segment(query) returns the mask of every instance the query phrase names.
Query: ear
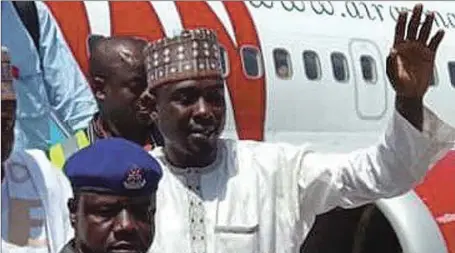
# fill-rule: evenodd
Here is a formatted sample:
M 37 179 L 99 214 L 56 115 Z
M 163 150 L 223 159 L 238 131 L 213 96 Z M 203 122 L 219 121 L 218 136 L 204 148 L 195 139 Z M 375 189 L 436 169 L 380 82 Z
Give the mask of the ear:
M 151 112 L 150 116 L 152 120 L 155 124 L 156 125 L 160 124 L 159 123 L 159 118 L 158 114 L 156 110 L 155 110 Z
M 78 200 L 75 198 L 71 198 L 70 200 L 69 198 L 67 205 L 69 210 L 70 216 L 70 222 L 73 229 L 76 229 L 77 215 L 77 205 Z
M 101 77 L 97 76 L 95 76 L 91 78 L 91 81 L 94 94 L 96 99 L 100 101 L 104 101 L 106 94 L 106 90 L 105 79 Z

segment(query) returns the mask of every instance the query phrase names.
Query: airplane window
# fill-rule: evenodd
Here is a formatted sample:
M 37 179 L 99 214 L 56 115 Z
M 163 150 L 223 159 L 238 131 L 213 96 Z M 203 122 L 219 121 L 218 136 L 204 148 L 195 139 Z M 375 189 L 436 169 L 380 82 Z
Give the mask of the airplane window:
M 220 47 L 221 65 L 223 73 L 223 77 L 227 77 L 229 73 L 229 66 L 228 55 L 226 49 L 222 46 L 220 46 Z
M 371 56 L 363 55 L 362 55 L 360 59 L 361 62 L 362 74 L 365 81 L 370 84 L 375 84 L 377 81 L 377 76 L 376 65 L 375 61 Z
M 455 88 L 455 62 L 449 62 L 448 64 L 449 74 L 452 86 Z
M 292 77 L 292 68 L 291 59 L 289 53 L 284 49 L 274 49 L 273 51 L 273 55 L 274 59 L 275 69 L 277 76 L 283 79 L 288 79 Z
M 247 47 L 242 47 L 241 52 L 241 56 L 244 73 L 245 73 L 247 77 L 252 78 L 259 78 L 262 74 L 262 70 L 260 64 L 261 60 L 259 51 L 257 48 L 249 46 L 245 46 Z
M 335 52 L 331 54 L 331 58 L 333 73 L 334 78 L 338 81 L 343 82 L 345 82 L 349 80 L 349 75 L 347 59 L 343 53 Z
M 304 51 L 303 56 L 305 71 L 306 75 L 309 80 L 317 80 L 321 78 L 321 67 L 319 58 L 316 52 L 312 51 Z

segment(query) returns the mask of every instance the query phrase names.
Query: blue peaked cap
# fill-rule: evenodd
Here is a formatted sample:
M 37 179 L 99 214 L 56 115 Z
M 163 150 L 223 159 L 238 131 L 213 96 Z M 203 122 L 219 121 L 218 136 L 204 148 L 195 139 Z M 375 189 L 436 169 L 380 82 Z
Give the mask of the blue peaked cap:
M 86 191 L 110 193 L 114 195 L 141 196 L 150 195 L 156 191 L 160 180 L 162 176 L 162 168 L 158 161 L 147 152 L 140 146 L 132 142 L 119 138 L 108 138 L 96 141 L 88 147 L 80 150 L 68 159 L 64 166 L 64 170 L 68 177 L 75 192 L 80 191 Z

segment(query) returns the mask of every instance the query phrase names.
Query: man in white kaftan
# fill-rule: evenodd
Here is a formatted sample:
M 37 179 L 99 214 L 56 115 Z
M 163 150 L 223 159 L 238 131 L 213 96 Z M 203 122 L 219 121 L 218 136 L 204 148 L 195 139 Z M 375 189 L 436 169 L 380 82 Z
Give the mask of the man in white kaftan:
M 1 251 L 7 253 L 25 252 L 42 253 L 57 253 L 74 234 L 70 224 L 67 203 L 68 199 L 72 197 L 72 190 L 68 181 L 62 172 L 52 167 L 44 152 L 40 150 L 28 150 L 24 151 L 16 150 L 11 153 L 14 141 L 14 128 L 16 105 L 16 96 L 13 86 L 7 49 L 2 47 L 2 82 L 1 97 L 2 109 L 1 114 L 2 126 L 1 203 Z
M 286 144 L 272 144 L 249 141 L 220 140 L 219 136 L 224 126 L 225 112 L 224 91 L 216 37 L 212 31 L 204 29 L 185 31 L 179 37 L 157 41 L 149 45 L 147 65 L 148 80 L 154 106 L 151 116 L 156 120 L 165 140 L 165 146 L 154 150 L 153 154 L 163 162 L 164 174 L 157 194 L 156 235 L 151 252 L 167 253 L 184 252 L 204 253 L 208 252 L 231 253 L 285 253 L 298 252 L 301 244 L 313 225 L 316 216 L 338 206 L 348 208 L 358 206 L 381 198 L 397 196 L 409 190 L 421 181 L 429 167 L 440 158 L 453 144 L 455 129 L 447 125 L 422 104 L 422 100 L 430 82 L 436 50 L 444 34 L 439 32 L 427 43 L 434 16 L 428 15 L 417 39 L 417 30 L 422 10 L 420 5 L 414 9 L 407 38 L 404 38 L 406 14 L 402 12 L 398 21 L 394 48 L 388 59 L 387 74 L 396 91 L 396 109 L 385 134 L 375 146 L 347 154 L 322 154 L 312 151 L 310 145 L 294 146 Z
M 441 151 L 446 151 L 450 145 L 447 138 L 454 139 L 453 130 L 438 119 L 429 111 L 425 110 L 425 121 L 432 124 L 435 128 L 424 128 L 424 132 L 418 132 L 397 112 L 389 127 L 388 133 L 378 146 L 344 155 L 331 155 L 312 152 L 308 146 L 297 147 L 284 144 L 267 144 L 255 142 L 220 140 L 218 156 L 214 164 L 201 168 L 177 168 L 168 163 L 159 190 L 158 200 L 160 204 L 156 217 L 157 232 L 155 241 L 162 249 L 156 252 L 178 252 L 178 249 L 187 249 L 191 252 L 298 252 L 301 244 L 313 225 L 316 215 L 321 214 L 337 206 L 350 208 L 364 204 L 376 199 L 396 196 L 406 192 L 418 183 L 424 176 L 431 163 L 441 157 Z M 157 149 L 153 154 L 165 161 L 163 149 Z M 195 245 L 202 245 L 198 249 Z

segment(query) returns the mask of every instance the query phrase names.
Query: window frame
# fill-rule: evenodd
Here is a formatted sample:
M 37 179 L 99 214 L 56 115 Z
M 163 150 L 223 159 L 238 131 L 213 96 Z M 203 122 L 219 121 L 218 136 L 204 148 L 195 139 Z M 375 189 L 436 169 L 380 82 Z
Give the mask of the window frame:
M 373 56 L 366 54 L 362 54 L 359 59 L 360 67 L 362 78 L 364 82 L 370 85 L 376 85 L 378 82 L 378 71 L 377 62 L 374 58 Z M 362 58 L 365 57 L 366 57 L 372 60 L 374 69 L 373 78 L 374 76 L 374 82 L 371 81 L 366 79 L 364 73 L 364 68 L 362 62 Z
M 453 68 L 455 73 L 455 61 L 448 61 L 447 64 L 449 79 L 450 82 L 452 87 L 455 88 L 455 75 L 450 74 L 452 73 L 452 70 Z
M 318 81 L 322 80 L 323 74 L 322 70 L 321 59 L 318 53 L 314 50 L 313 50 L 307 49 L 309 50 L 305 50 L 302 52 L 302 56 L 304 71 L 305 75 L 307 80 L 312 81 Z M 306 52 L 313 53 L 316 55 L 317 61 L 317 66 L 318 74 L 317 78 L 313 79 L 310 79 L 307 71 L 307 67 L 305 55 Z
M 223 49 L 225 54 L 224 60 L 225 59 L 226 72 L 222 74 L 223 78 L 227 78 L 229 76 L 230 72 L 230 63 L 229 56 L 228 52 L 226 48 L 223 44 L 220 44 L 220 61 L 222 61 L 223 57 Z
M 330 60 L 332 71 L 332 75 L 335 81 L 341 83 L 347 83 L 349 82 L 351 77 L 350 74 L 349 62 L 347 56 L 343 52 L 339 51 L 332 51 L 330 54 Z M 336 78 L 334 65 L 333 56 L 335 55 L 340 55 L 343 57 L 345 74 L 345 78 L 344 80 L 340 80 Z
M 283 80 L 291 80 L 293 77 L 294 73 L 292 64 L 292 60 L 291 55 L 289 52 L 289 51 L 282 47 L 277 47 L 279 48 L 274 48 L 272 51 L 273 60 L 275 72 L 275 75 L 279 78 Z M 277 61 L 276 52 L 278 52 L 279 51 L 284 52 L 286 55 L 286 64 L 288 68 L 289 72 L 288 70 L 289 75 L 287 76 L 281 76 L 278 71 L 277 65 Z
M 243 74 L 249 79 L 254 80 L 262 78 L 264 74 L 264 70 L 262 57 L 262 53 L 260 49 L 257 46 L 248 44 L 249 45 L 244 45 L 240 47 L 240 56 Z M 243 50 L 250 48 L 251 48 L 257 51 L 258 52 L 257 56 L 258 70 L 258 75 L 256 76 L 252 76 L 248 74 L 245 68 L 246 66 L 244 58 Z

